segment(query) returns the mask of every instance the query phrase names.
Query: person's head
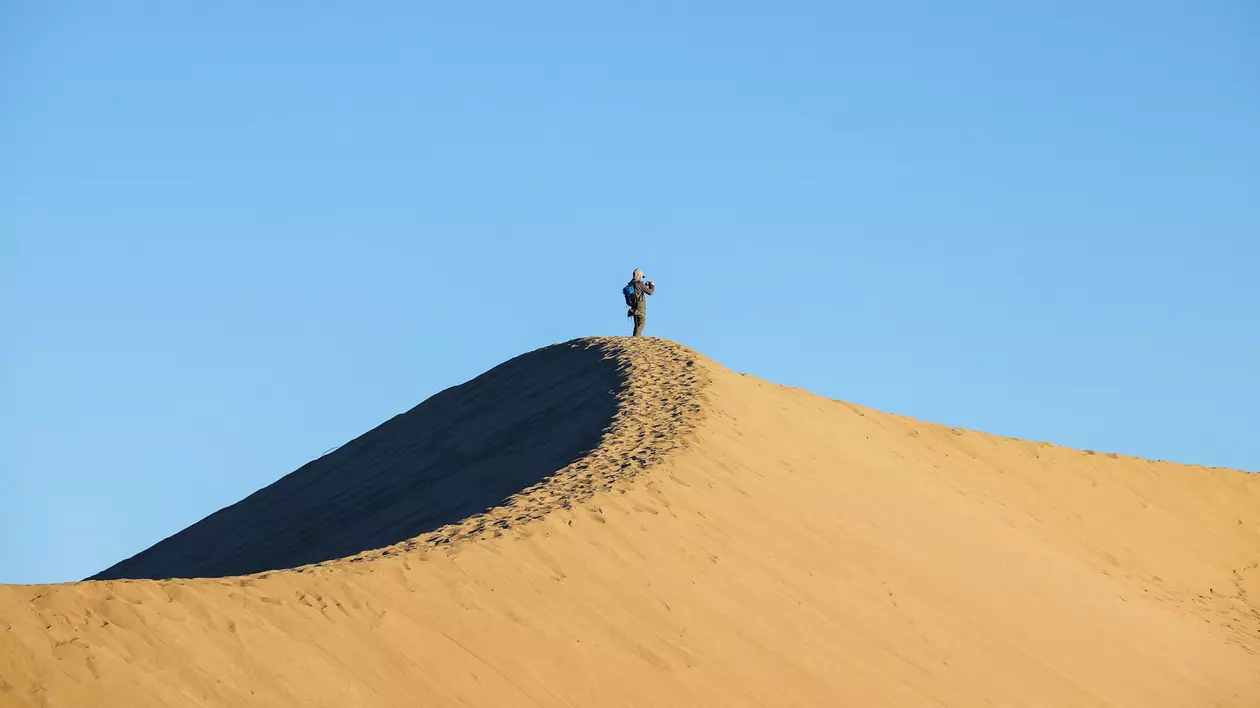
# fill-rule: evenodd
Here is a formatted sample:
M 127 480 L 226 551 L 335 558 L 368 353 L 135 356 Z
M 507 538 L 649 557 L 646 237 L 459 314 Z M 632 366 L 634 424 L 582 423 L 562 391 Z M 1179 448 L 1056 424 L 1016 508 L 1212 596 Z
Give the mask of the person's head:
M 632 275 L 632 280 L 641 280 L 644 276 L 642 269 L 635 268 Z

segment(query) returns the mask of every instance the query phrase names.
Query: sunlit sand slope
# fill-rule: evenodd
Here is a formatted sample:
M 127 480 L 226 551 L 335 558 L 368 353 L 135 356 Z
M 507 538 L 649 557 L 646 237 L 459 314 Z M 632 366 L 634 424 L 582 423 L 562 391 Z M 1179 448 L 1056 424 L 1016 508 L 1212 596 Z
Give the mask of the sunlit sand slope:
M 1260 706 L 1260 476 L 1081 451 L 922 423 L 735 374 L 687 348 L 660 339 L 583 339 L 533 352 L 441 395 L 103 575 L 194 578 L 111 580 L 44 586 L 0 586 L 0 706 L 52 706 L 1248 706 Z

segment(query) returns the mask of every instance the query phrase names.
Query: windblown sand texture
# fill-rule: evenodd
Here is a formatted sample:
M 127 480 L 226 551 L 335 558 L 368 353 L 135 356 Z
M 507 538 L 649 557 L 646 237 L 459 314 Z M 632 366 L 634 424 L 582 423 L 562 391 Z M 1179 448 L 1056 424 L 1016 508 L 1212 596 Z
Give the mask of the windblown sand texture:
M 740 375 L 665 339 L 581 339 L 529 353 L 448 391 L 96 577 L 193 579 L 113 579 L 44 586 L 0 586 L 0 706 L 983 706 L 1260 706 L 1260 475 L 1067 449 L 914 421 Z

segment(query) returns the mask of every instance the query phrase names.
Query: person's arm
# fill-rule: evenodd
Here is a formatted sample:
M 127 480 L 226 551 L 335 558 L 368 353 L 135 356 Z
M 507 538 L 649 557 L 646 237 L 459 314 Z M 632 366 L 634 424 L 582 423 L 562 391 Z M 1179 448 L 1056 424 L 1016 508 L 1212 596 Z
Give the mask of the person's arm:
M 653 281 L 645 281 L 641 286 L 644 294 L 649 295 L 654 295 L 655 286 Z

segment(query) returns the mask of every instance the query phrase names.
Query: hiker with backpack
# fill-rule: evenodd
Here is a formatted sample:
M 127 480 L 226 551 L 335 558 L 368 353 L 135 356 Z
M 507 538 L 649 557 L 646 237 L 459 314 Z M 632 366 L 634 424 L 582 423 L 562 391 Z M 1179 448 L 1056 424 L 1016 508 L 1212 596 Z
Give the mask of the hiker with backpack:
M 644 328 L 646 319 L 646 300 L 647 296 L 654 294 L 655 287 L 654 282 L 649 280 L 645 281 L 642 270 L 636 268 L 633 272 L 631 281 L 623 289 L 624 298 L 628 308 L 627 317 L 632 317 L 634 322 L 633 336 L 640 336 Z

